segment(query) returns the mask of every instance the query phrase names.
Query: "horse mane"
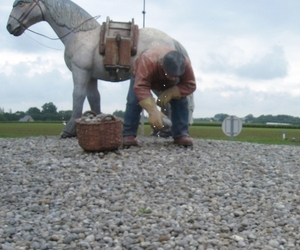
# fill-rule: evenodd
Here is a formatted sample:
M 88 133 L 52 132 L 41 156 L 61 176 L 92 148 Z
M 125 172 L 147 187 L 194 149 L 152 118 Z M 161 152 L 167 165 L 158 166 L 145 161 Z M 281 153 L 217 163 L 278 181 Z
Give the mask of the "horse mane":
M 99 23 L 88 13 L 72 1 L 68 0 L 41 0 L 45 5 L 54 21 L 60 26 L 66 27 L 74 32 L 91 30 L 99 27 Z

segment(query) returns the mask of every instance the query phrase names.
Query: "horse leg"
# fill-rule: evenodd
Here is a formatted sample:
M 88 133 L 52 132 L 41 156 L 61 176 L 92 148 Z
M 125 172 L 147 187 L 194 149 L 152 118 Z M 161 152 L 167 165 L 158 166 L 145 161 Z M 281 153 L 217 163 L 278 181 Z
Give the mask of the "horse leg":
M 188 104 L 189 116 L 188 120 L 189 118 L 189 125 L 192 125 L 193 123 L 193 112 L 195 107 L 193 93 L 191 95 L 187 96 Z
M 80 118 L 82 115 L 83 104 L 85 99 L 87 95 L 87 85 L 89 81 L 89 74 L 85 71 L 78 68 L 77 67 L 76 71 L 72 70 L 74 86 L 73 93 L 73 108 L 72 115 L 69 121 L 60 136 L 63 138 L 71 137 L 75 137 L 76 135 L 76 119 Z
M 100 94 L 98 90 L 98 88 L 97 79 L 93 79 L 95 78 L 91 79 L 87 87 L 87 97 L 91 110 L 99 114 L 101 113 Z

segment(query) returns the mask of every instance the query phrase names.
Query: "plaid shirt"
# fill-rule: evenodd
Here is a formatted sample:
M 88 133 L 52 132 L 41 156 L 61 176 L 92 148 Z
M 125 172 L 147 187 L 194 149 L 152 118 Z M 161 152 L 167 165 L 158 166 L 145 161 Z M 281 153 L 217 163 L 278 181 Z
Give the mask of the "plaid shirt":
M 186 97 L 194 92 L 196 88 L 196 84 L 193 70 L 191 64 L 190 60 L 186 57 L 186 66 L 185 73 L 179 77 L 174 81 L 169 80 L 166 76 L 164 70 L 162 66 L 162 59 L 166 53 L 175 50 L 167 47 L 154 47 L 144 51 L 141 55 L 136 58 L 133 65 L 133 73 L 135 77 L 134 90 L 137 97 L 140 101 L 152 96 L 150 90 L 162 91 L 175 85 L 178 87 L 181 93 L 182 97 Z

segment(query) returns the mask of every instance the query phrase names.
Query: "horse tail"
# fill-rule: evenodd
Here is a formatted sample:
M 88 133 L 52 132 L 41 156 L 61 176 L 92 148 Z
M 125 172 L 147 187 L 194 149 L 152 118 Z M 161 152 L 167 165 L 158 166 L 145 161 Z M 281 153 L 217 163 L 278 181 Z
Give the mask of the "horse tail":
M 183 54 L 187 57 L 189 58 L 188 54 L 186 50 L 181 43 L 174 39 L 173 40 L 173 44 L 174 42 L 175 49 Z

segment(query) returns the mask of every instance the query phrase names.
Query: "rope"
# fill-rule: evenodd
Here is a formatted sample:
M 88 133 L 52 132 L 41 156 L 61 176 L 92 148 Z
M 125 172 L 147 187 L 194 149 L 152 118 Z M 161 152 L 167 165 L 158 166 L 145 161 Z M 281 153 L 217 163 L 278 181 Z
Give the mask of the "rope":
M 97 20 L 97 19 L 101 17 L 101 15 L 97 15 L 99 16 L 92 17 L 86 20 L 79 25 L 74 29 L 69 31 L 69 32 L 62 36 L 57 38 L 52 38 L 42 34 L 34 31 L 28 28 L 26 29 L 29 31 L 33 33 L 41 36 L 46 38 L 50 40 L 60 40 L 64 38 L 73 32 L 77 30 L 80 26 L 89 21 L 93 19 Z
M 45 47 L 53 50 L 58 50 L 56 51 L 64 50 L 62 49 L 54 48 L 46 45 L 36 40 L 28 35 L 29 34 L 24 33 L 25 35 L 37 43 Z
M 92 19 L 98 20 L 96 19 L 100 18 L 100 15 L 94 17 L 92 17 L 88 19 L 83 22 L 78 26 L 74 29 L 67 33 L 61 37 L 56 38 L 52 38 L 35 31 L 32 30 L 28 28 L 25 29 L 35 34 L 46 38 L 50 40 L 57 41 L 55 40 L 60 40 L 65 37 L 67 36 L 76 30 L 82 25 L 86 22 L 90 21 Z M 36 40 L 28 35 L 29 34 L 23 33 L 26 35 L 31 39 L 37 43 L 47 48 L 59 51 L 64 49 L 59 49 L 48 46 Z

